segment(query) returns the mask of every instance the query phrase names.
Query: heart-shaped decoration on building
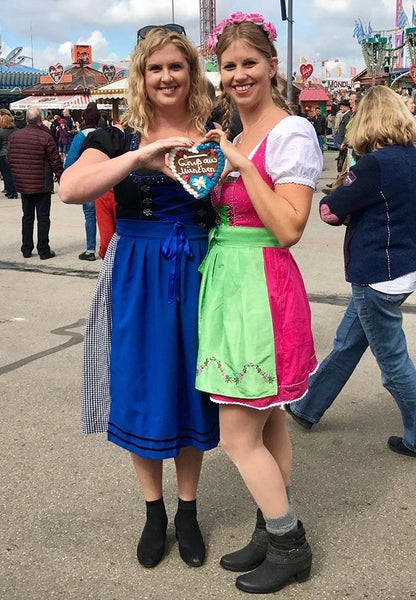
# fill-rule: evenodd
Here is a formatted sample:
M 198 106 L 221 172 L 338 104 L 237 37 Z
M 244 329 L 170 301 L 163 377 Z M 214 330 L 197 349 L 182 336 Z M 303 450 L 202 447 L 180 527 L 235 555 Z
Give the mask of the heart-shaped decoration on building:
M 64 69 L 62 65 L 63 64 L 57 63 L 55 65 L 51 65 L 48 70 L 50 76 L 56 85 L 57 84 L 58 84 L 62 77 L 64 72 Z
M 416 64 L 412 64 L 409 69 L 409 72 L 413 82 L 416 84 Z
M 312 64 L 311 64 L 307 63 L 309 64 L 304 64 L 300 65 L 300 71 L 302 78 L 304 81 L 308 79 L 312 74 L 313 72 L 313 68 Z
M 102 71 L 104 76 L 109 83 L 112 82 L 115 76 L 116 72 L 115 66 L 113 65 L 108 65 L 104 64 L 102 68 Z
M 225 162 L 224 154 L 217 143 L 209 142 L 210 143 L 200 144 L 191 148 L 183 148 L 177 147 L 172 149 L 169 154 L 169 165 L 176 178 L 190 194 L 199 199 L 208 195 L 217 182 L 224 168 Z

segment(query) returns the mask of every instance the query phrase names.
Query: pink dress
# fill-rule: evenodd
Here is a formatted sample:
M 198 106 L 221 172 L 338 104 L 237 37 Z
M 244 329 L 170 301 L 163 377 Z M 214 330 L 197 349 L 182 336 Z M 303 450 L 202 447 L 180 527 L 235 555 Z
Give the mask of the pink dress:
M 233 403 L 263 409 L 300 399 L 307 390 L 309 374 L 317 367 L 312 335 L 310 309 L 300 272 L 288 248 L 280 248 L 279 243 L 261 222 L 246 191 L 241 177 L 236 173 L 214 191 L 212 201 L 219 217 L 219 224 L 211 233 L 211 242 L 207 256 L 200 268 L 202 275 L 199 308 L 199 346 L 196 382 L 197 389 L 209 392 L 212 400 L 219 403 Z M 314 186 L 320 175 L 322 159 L 314 130 L 306 120 L 296 117 L 288 117 L 279 123 L 259 145 L 251 158 L 264 181 L 274 190 L 275 183 L 290 181 Z M 288 161 L 294 165 L 284 168 L 284 172 L 270 174 L 267 169 L 270 157 L 266 158 L 270 133 L 277 139 L 275 146 L 286 147 L 294 138 L 301 127 L 301 146 L 310 144 L 307 149 L 309 165 L 301 164 L 301 157 L 295 155 Z

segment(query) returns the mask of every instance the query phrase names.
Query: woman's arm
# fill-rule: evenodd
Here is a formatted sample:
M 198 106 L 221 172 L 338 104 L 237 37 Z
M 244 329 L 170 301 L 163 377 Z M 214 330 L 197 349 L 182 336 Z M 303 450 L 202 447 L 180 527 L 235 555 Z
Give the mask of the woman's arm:
M 172 147 L 190 147 L 194 144 L 190 139 L 178 136 L 156 141 L 150 144 L 141 146 L 138 150 L 133 150 L 111 159 L 105 153 L 93 148 L 87 148 L 76 162 L 65 171 L 60 180 L 59 196 L 64 203 L 75 204 L 82 204 L 92 201 L 113 187 L 137 168 L 149 168 L 161 171 L 171 176 L 171 172 L 166 164 L 166 154 Z
M 313 189 L 307 185 L 292 183 L 284 183 L 275 185 L 274 190 L 270 188 L 260 175 L 253 163 L 239 151 L 237 147 L 228 141 L 221 130 L 212 130 L 206 134 L 206 138 L 219 143 L 227 159 L 228 163 L 223 178 L 233 170 L 238 170 L 242 178 L 248 194 L 259 217 L 267 229 L 269 229 L 283 247 L 289 247 L 297 243 L 302 235 L 310 212 Z
M 259 217 L 267 229 L 269 229 L 283 247 L 290 247 L 297 243 L 302 235 L 309 216 L 313 194 L 313 189 L 308 186 L 291 183 L 276 185 L 273 191 L 262 178 L 252 162 L 247 159 L 238 169 L 242 178 L 248 194 Z
M 379 164 L 375 157 L 371 154 L 367 154 L 360 158 L 356 164 L 348 172 L 341 185 L 334 190 L 327 196 L 321 199 L 320 204 L 320 216 L 323 221 L 331 225 L 337 225 L 346 224 L 349 220 L 350 215 L 364 210 L 374 204 L 384 201 L 381 194 L 381 172 Z

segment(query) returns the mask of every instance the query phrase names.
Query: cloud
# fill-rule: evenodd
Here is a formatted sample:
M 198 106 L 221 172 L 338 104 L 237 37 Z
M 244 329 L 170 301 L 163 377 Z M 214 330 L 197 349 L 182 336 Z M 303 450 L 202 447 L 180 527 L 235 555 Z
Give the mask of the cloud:
M 3 42 L 3 57 L 6 47 L 11 49 L 19 45 L 24 47 L 24 54 L 31 56 L 30 30 L 32 31 L 35 65 L 46 67 L 58 60 L 70 62 L 69 45 L 79 42 L 92 44 L 94 60 L 121 59 L 128 55 L 134 47 L 137 29 L 148 23 L 167 23 L 173 20 L 184 25 L 191 40 L 199 44 L 199 0 L 158 0 L 153 2 L 144 0 L 44 0 L 14 0 L 10 2 L 2 0 L 0 30 Z M 344 63 L 359 68 L 364 64 L 360 46 L 352 36 L 355 19 L 361 19 L 366 26 L 370 20 L 373 29 L 394 29 L 395 3 L 390 0 L 379 0 L 370 3 L 359 0 L 296 0 L 293 4 L 294 19 L 293 30 L 293 51 L 295 71 L 299 55 L 303 55 L 316 64 L 323 60 L 337 58 Z M 217 20 L 222 19 L 237 10 L 247 11 L 260 10 L 266 18 L 276 24 L 278 31 L 277 48 L 283 71 L 286 65 L 287 43 L 287 21 L 282 22 L 279 2 L 275 0 L 263 0 L 261 7 L 253 6 L 252 0 L 217 0 Z M 410 18 L 413 0 L 403 0 L 404 9 Z

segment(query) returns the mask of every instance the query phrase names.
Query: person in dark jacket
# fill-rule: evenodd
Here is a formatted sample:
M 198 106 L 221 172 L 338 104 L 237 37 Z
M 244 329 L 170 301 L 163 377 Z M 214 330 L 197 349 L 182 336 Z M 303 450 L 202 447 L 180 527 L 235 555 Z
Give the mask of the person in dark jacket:
M 402 437 L 392 435 L 388 440 L 388 448 L 399 454 L 416 458 L 416 369 L 408 353 L 402 322 L 401 305 L 416 288 L 416 211 L 414 177 L 416 170 L 416 132 L 412 115 L 397 95 L 386 86 L 375 86 L 368 91 L 360 102 L 348 138 L 359 160 L 350 170 L 342 184 L 320 202 L 320 219 L 331 225 L 347 225 L 344 242 L 345 273 L 347 281 L 352 284 L 352 295 L 344 316 L 337 330 L 333 349 L 310 378 L 308 391 L 300 401 L 286 406 L 286 410 L 305 428 L 310 429 L 331 405 L 349 379 L 368 346 L 376 359 L 382 375 L 382 384 L 392 395 L 401 413 L 404 431 Z
M 315 130 L 318 140 L 320 148 L 322 153 L 324 152 L 324 147 L 326 128 L 326 122 L 325 118 L 321 113 L 321 108 L 316 106 L 315 111 L 315 115 L 311 117 L 311 122 Z
M 55 144 L 51 135 L 41 129 L 42 117 L 40 109 L 32 106 L 27 112 L 26 117 L 27 126 L 23 129 L 14 131 L 9 139 L 7 158 L 13 177 L 17 191 L 21 194 L 23 215 L 22 220 L 22 241 L 21 250 L 24 257 L 30 258 L 34 247 L 33 234 L 35 215 L 36 210 L 37 224 L 37 248 L 40 259 L 49 259 L 56 255 L 50 248 L 49 243 L 51 196 L 53 189 L 53 173 L 59 181 L 63 171 L 63 165 Z
M 60 116 L 57 114 L 55 114 L 51 123 L 50 129 L 50 133 L 51 133 L 57 147 L 58 147 L 59 143 L 58 138 L 58 132 L 60 128 Z
M 5 114 L 0 114 L 0 172 L 3 178 L 5 187 L 5 194 L 8 199 L 17 199 L 18 197 L 12 175 L 6 159 L 8 142 L 9 138 L 15 129 L 13 118 L 11 114 L 3 113 Z

